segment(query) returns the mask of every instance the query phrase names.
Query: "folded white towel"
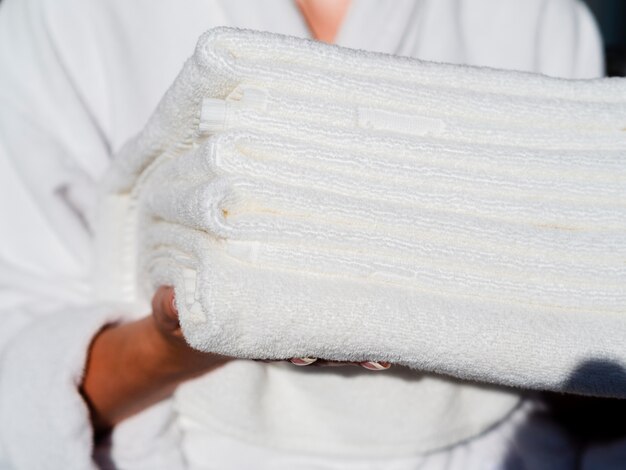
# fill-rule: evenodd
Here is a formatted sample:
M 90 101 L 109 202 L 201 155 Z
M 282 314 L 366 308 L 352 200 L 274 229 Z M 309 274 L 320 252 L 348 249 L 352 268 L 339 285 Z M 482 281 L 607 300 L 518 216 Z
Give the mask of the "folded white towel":
M 569 379 L 585 361 L 603 360 L 626 367 L 626 86 L 625 80 L 568 81 L 520 73 L 430 63 L 334 47 L 293 38 L 223 28 L 207 33 L 142 133 L 121 151 L 107 183 L 107 238 L 104 293 L 126 291 L 130 299 L 147 298 L 158 284 L 174 284 L 185 338 L 196 348 L 249 359 L 312 356 L 341 360 L 385 360 L 413 368 L 464 378 L 516 386 L 625 397 L 624 378 L 591 374 L 588 383 Z
M 526 181 L 518 176 L 475 174 L 464 169 L 447 172 L 415 165 L 419 173 L 383 171 L 382 165 L 392 163 L 387 155 L 341 154 L 346 158 L 365 163 L 357 173 L 333 170 L 334 150 L 286 141 L 283 137 L 222 134 L 212 138 L 198 150 L 160 166 L 146 190 L 149 215 L 163 222 L 209 233 L 224 239 L 220 251 L 240 260 L 267 268 L 324 273 L 330 275 L 364 278 L 457 295 L 488 295 L 503 301 L 529 302 L 570 308 L 617 309 L 626 304 L 623 265 L 615 253 L 626 253 L 624 230 L 626 209 L 616 201 L 625 192 L 616 185 L 606 190 L 596 182 L 584 183 L 559 175 L 558 190 L 549 185 L 555 177 Z M 599 238 L 597 227 L 617 227 Z M 561 230 L 546 229 L 546 224 L 561 224 Z
M 110 181 L 113 188 L 129 190 L 138 175 L 158 156 L 167 150 L 187 148 L 201 137 L 199 130 L 203 100 L 224 99 L 230 95 L 232 101 L 242 100 L 245 88 L 259 87 L 271 96 L 272 91 L 286 97 L 294 95 L 307 102 L 305 114 L 317 112 L 323 123 L 333 126 L 326 118 L 335 105 L 348 101 L 362 108 L 360 123 L 367 125 L 368 111 L 399 110 L 393 123 L 401 126 L 409 114 L 409 127 L 420 130 L 411 124 L 424 120 L 432 125 L 440 123 L 442 117 L 461 122 L 486 120 L 490 125 L 510 131 L 525 125 L 523 146 L 536 146 L 545 135 L 545 128 L 576 127 L 578 131 L 588 130 L 584 135 L 592 149 L 623 143 L 623 130 L 626 126 L 626 82 L 622 79 L 567 80 L 551 78 L 529 73 L 425 62 L 419 60 L 333 46 L 286 36 L 231 28 L 215 28 L 200 37 L 194 54 L 186 63 L 141 134 L 122 149 Z M 251 93 L 246 101 L 250 108 L 263 104 L 266 97 Z M 545 137 L 559 148 L 571 148 L 560 134 L 551 139 L 549 134 Z M 387 124 L 388 120 L 379 117 L 373 125 Z M 596 136 L 593 130 L 605 130 L 604 135 Z M 576 140 L 576 133 L 571 130 L 565 133 Z M 299 113 L 302 107 L 288 111 Z M 202 127 L 207 127 L 208 113 Z

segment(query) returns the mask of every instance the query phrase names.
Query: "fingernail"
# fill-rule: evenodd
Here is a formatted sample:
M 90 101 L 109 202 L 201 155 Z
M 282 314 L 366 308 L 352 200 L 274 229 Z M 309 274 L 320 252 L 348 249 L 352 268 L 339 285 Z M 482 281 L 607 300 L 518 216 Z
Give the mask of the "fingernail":
M 178 313 L 178 312 L 175 301 L 176 300 L 175 295 L 175 294 L 173 291 L 171 298 L 171 306 L 172 310 L 174 313 Z
M 377 371 L 382 370 L 386 370 L 390 368 L 391 364 L 387 362 L 385 362 L 379 361 L 381 362 L 373 361 L 369 361 L 361 363 L 361 366 L 369 370 Z
M 317 361 L 317 358 L 309 357 L 303 357 L 299 358 L 291 358 L 289 361 L 295 365 L 300 366 L 307 366 Z

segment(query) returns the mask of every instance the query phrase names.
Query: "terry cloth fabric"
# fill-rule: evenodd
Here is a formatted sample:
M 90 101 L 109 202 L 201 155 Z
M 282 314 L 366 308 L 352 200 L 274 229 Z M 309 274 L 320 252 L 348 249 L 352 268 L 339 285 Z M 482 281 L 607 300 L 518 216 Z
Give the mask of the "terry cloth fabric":
M 440 64 L 342 48 L 284 36 L 221 27 L 206 33 L 143 131 L 122 149 L 104 186 L 101 238 L 101 295 L 146 303 L 157 285 L 174 284 L 185 338 L 196 348 L 236 357 L 278 359 L 304 355 L 340 360 L 385 360 L 419 370 L 497 384 L 610 396 L 626 396 L 626 378 L 584 366 L 590 364 L 626 365 L 626 217 L 626 82 L 618 79 L 570 81 L 529 74 Z M 491 393 L 489 400 L 474 395 L 459 406 L 457 415 L 478 407 L 482 416 L 423 445 L 425 449 L 450 444 L 485 430 L 517 403 L 513 395 Z

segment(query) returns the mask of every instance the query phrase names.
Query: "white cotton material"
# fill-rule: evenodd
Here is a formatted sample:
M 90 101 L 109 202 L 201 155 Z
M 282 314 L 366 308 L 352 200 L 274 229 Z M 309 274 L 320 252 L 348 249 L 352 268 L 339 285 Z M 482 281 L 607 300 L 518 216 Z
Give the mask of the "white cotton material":
M 93 442 L 93 433 L 87 404 L 77 391 L 82 381 L 91 338 L 104 326 L 119 321 L 121 315 L 112 312 L 120 311 L 120 304 L 104 304 L 92 305 L 83 303 L 72 306 L 66 304 L 58 314 L 44 315 L 31 325 L 20 330 L 9 343 L 9 348 L 0 358 L 3 379 L 0 383 L 0 438 L 4 445 L 3 451 L 11 463 L 9 467 L 0 467 L 14 469 L 49 469 L 52 461 L 59 468 L 78 468 L 93 470 L 98 468 L 92 460 Z M 50 367 L 40 371 L 40 366 L 43 360 L 50 360 Z M 32 442 L 37 442 L 37 448 L 33 447 Z
M 88 284 L 90 227 L 81 224 L 91 220 L 88 201 L 95 195 L 95 181 L 109 165 L 109 156 L 143 125 L 200 35 L 209 26 L 227 24 L 300 36 L 311 36 L 295 3 L 281 0 L 228 0 L 179 2 L 164 0 L 147 15 L 144 2 L 62 0 L 58 2 L 0 0 L 0 193 L 1 282 L 0 291 L 0 387 L 0 468 L 25 469 L 91 468 L 90 421 L 77 386 L 91 337 L 107 321 L 131 318 L 126 304 L 112 308 L 95 302 Z M 326 421 L 323 437 L 349 431 L 352 423 L 362 435 L 373 422 L 372 439 L 361 443 L 362 448 L 397 442 L 399 426 L 405 434 L 403 446 L 418 432 L 435 436 L 454 427 L 467 436 L 465 390 L 479 395 L 480 387 L 397 367 L 379 375 L 355 368 L 304 368 L 242 360 L 233 362 L 203 377 L 203 381 L 185 383 L 177 390 L 176 405 L 185 416 L 179 416 L 160 406 L 164 422 L 195 421 L 193 437 L 186 428 L 181 441 L 154 419 L 155 406 L 115 428 L 110 453 L 116 468 L 187 468 L 191 453 L 221 451 L 202 461 L 201 468 L 252 468 L 240 462 L 248 456 L 251 434 L 228 441 L 226 429 L 248 430 L 251 422 L 265 424 L 254 428 L 255 435 L 269 440 L 278 424 L 288 420 L 300 424 L 300 430 L 289 429 L 289 438 L 302 432 L 302 422 Z M 341 45 L 436 60 L 528 70 L 569 77 L 596 77 L 602 70 L 599 38 L 590 13 L 577 1 L 527 0 L 523 2 L 494 0 L 376 1 L 354 0 L 336 41 Z M 540 416 L 534 420 L 538 445 L 524 448 L 517 425 L 505 436 L 495 427 L 466 443 L 408 460 L 406 467 L 473 469 L 499 463 L 489 457 L 510 447 L 524 463 L 539 462 L 554 470 L 553 460 L 579 451 L 567 442 L 561 431 Z M 396 458 L 373 460 L 360 452 L 347 459 L 329 456 L 323 462 L 295 452 L 298 465 L 285 464 L 286 468 L 397 469 Z M 265 447 L 262 456 L 253 460 L 252 469 L 275 469 L 275 462 L 288 452 Z M 350 372 L 363 381 L 347 376 L 343 389 L 325 385 L 329 379 Z M 218 429 L 213 420 L 198 412 L 200 405 L 205 413 L 218 411 L 228 425 Z M 474 399 L 470 412 L 497 398 L 495 394 Z M 162 455 L 184 450 L 184 466 Z M 548 431 L 563 444 L 545 444 Z M 320 438 L 305 425 L 309 444 Z M 402 370 L 412 381 L 390 378 Z M 250 407 L 242 394 L 257 399 Z M 567 456 L 559 468 L 571 468 Z M 513 420 L 506 418 L 502 424 L 508 428 Z M 276 382 L 277 368 L 284 375 Z
M 243 358 L 280 359 L 301 356 L 350 361 L 383 360 L 415 369 L 469 380 L 526 388 L 625 397 L 625 378 L 603 372 L 602 364 L 626 366 L 626 134 L 626 81 L 620 79 L 566 80 L 518 72 L 440 64 L 322 44 L 285 36 L 219 27 L 206 34 L 142 132 L 121 150 L 105 183 L 101 215 L 101 293 L 105 297 L 123 292 L 127 301 L 147 301 L 157 285 L 173 284 L 185 339 L 196 349 Z M 481 415 L 441 431 L 439 441 L 426 443 L 419 450 L 431 450 L 475 435 L 494 424 L 515 406 L 515 396 L 485 392 L 461 402 L 457 415 L 479 408 Z M 332 452 L 359 451 L 357 442 Z M 231 412 L 242 407 L 233 400 Z
M 264 93 L 299 94 L 302 101 L 314 101 L 321 110 L 321 118 L 344 101 L 351 101 L 361 107 L 377 106 L 416 116 L 437 117 L 492 123 L 497 128 L 503 125 L 510 130 L 544 132 L 548 129 L 560 129 L 573 139 L 582 129 L 589 149 L 608 139 L 600 148 L 620 144 L 626 122 L 626 84 L 621 78 L 578 80 L 552 78 L 529 73 L 421 61 L 417 59 L 345 48 L 276 34 L 222 27 L 212 29 L 200 38 L 194 53 L 164 97 L 143 132 L 123 148 L 110 181 L 113 187 L 121 191 L 130 189 L 136 177 L 161 153 L 187 147 L 197 140 L 208 122 L 201 122 L 203 99 L 225 99 L 242 84 L 261 88 Z M 558 132 L 551 145 L 569 148 L 569 144 Z M 257 95 L 249 108 L 265 101 Z M 333 128 L 336 123 L 326 118 L 324 124 Z M 307 108 L 308 119 L 315 119 L 315 113 Z M 234 102 L 241 94 L 236 92 L 230 99 Z M 526 145 L 533 146 L 533 142 L 524 141 Z

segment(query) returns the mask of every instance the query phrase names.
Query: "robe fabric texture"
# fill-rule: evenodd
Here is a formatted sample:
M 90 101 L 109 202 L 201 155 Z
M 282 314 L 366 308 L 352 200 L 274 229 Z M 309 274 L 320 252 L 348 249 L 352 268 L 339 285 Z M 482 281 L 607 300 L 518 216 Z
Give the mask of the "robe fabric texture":
M 109 442 L 94 451 L 87 409 L 78 392 L 89 342 L 107 322 L 137 318 L 141 313 L 95 299 L 92 280 L 92 236 L 96 184 L 123 143 L 141 128 L 187 58 L 200 34 L 213 26 L 228 25 L 310 37 L 306 24 L 293 2 L 274 0 L 187 1 L 184 6 L 174 0 L 121 2 L 16 0 L 4 0 L 0 11 L 0 295 L 0 468 L 157 468 L 180 469 L 300 468 L 323 469 L 504 468 L 512 462 L 538 463 L 549 468 L 569 468 L 576 453 L 556 426 L 543 420 L 540 409 L 525 401 L 488 430 L 443 450 L 434 445 L 431 453 L 404 445 L 396 451 L 384 438 L 394 430 L 394 416 L 405 416 L 407 438 L 418 429 L 423 407 L 397 402 L 396 392 L 412 380 L 448 390 L 449 405 L 473 386 L 466 384 L 456 389 L 445 379 L 389 371 L 387 395 L 368 396 L 367 382 L 380 378 L 371 375 L 298 370 L 288 365 L 235 361 L 214 373 L 183 385 L 174 397 L 118 425 Z M 590 14 L 577 2 L 555 0 L 526 2 L 486 0 L 389 1 L 355 0 L 336 40 L 339 45 L 441 61 L 530 71 L 571 78 L 599 76 L 602 65 L 599 40 Z M 344 432 L 359 418 L 369 427 L 364 444 L 387 445 L 391 452 L 377 458 L 332 450 L 321 439 L 341 447 Z M 275 420 L 277 407 L 293 411 L 311 446 L 286 452 L 275 445 L 293 428 Z M 351 407 L 338 409 L 322 387 L 322 376 L 345 382 L 345 393 L 353 397 Z M 584 460 L 588 468 L 623 451 L 618 445 L 607 449 L 590 449 Z M 191 403 L 212 403 L 211 414 L 199 417 Z M 454 406 L 443 407 L 442 420 L 455 422 Z

